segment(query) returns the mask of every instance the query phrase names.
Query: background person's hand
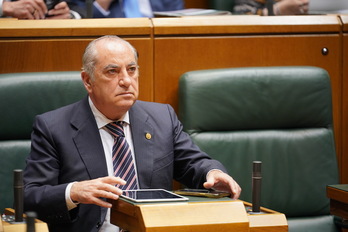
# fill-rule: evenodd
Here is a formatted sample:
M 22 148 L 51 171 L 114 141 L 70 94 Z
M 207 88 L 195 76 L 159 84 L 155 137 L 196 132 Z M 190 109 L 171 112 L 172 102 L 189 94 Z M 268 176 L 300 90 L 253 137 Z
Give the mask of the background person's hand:
M 73 183 L 70 192 L 70 196 L 71 200 L 81 203 L 86 204 L 93 204 L 98 205 L 102 207 L 111 208 L 112 206 L 111 204 L 99 198 L 106 198 L 110 199 L 117 200 L 122 193 L 122 190 L 114 186 L 117 184 L 123 185 L 127 182 L 118 177 L 114 177 L 108 176 L 109 177 L 104 177 L 96 179 L 78 182 Z
M 65 2 L 61 2 L 57 4 L 53 9 L 49 10 L 46 18 L 49 19 L 70 19 L 71 17 L 70 13 L 70 9 L 67 3 Z
M 307 14 L 308 12 L 309 0 L 283 0 L 279 2 L 277 2 L 274 6 L 274 11 L 275 15 L 298 15 Z
M 20 0 L 16 1 L 4 1 L 2 6 L 3 10 L 3 16 L 6 16 L 21 19 L 44 19 L 47 12 L 47 8 L 45 2 L 42 0 Z

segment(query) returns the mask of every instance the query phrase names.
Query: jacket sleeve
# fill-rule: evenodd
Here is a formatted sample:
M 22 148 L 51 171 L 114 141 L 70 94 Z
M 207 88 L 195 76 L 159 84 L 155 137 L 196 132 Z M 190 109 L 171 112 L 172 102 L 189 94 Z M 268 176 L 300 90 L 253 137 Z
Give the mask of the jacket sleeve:
M 71 214 L 75 212 L 79 209 L 76 209 L 69 213 L 66 205 L 65 196 L 65 190 L 68 183 L 58 184 L 60 169 L 59 165 L 60 161 L 58 157 L 54 142 L 44 120 L 39 117 L 37 117 L 33 127 L 31 151 L 26 161 L 27 165 L 24 171 L 24 207 L 25 211 L 33 211 L 37 212 L 40 219 L 48 223 L 66 223 L 72 221 Z
M 212 159 L 209 155 L 204 152 L 196 145 L 194 143 L 191 138 L 187 133 L 183 131 L 183 127 L 181 123 L 178 119 L 172 107 L 168 105 L 168 109 L 170 113 L 172 122 L 174 130 L 174 154 L 175 158 L 174 169 L 174 178 L 188 187 L 193 188 L 203 188 L 203 184 L 206 180 L 206 176 L 209 171 L 213 169 L 218 169 L 224 172 L 226 172 L 225 168 L 219 161 Z

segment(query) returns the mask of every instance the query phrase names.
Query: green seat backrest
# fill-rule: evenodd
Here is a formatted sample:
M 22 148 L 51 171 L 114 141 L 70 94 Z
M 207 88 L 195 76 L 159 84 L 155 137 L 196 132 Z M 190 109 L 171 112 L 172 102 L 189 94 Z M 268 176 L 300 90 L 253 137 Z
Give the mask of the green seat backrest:
M 285 213 L 287 217 L 297 217 L 329 214 L 329 201 L 326 195 L 326 185 L 338 183 L 338 176 L 332 120 L 331 91 L 330 80 L 328 74 L 325 70 L 314 67 L 256 67 L 252 68 L 238 68 L 211 70 L 194 71 L 186 73 L 181 77 L 179 85 L 179 116 L 186 130 L 200 147 L 214 158 L 221 161 L 243 189 L 241 199 L 251 203 L 251 185 L 252 161 L 258 160 L 262 161 L 262 206 Z
M 23 139 L 30 139 L 33 120 L 36 115 L 76 101 L 86 94 L 85 90 L 82 83 L 79 72 L 39 72 L 37 73 L 22 73 L 0 74 L 0 108 L 3 109 L 2 118 L 0 126 L 0 140 Z
M 25 165 L 25 159 L 29 153 L 30 149 L 30 138 L 34 116 L 74 102 L 82 98 L 87 94 L 80 77 L 80 72 L 73 72 L 49 72 L 27 73 L 20 73 L 0 74 L 0 107 L 1 111 L 0 136 L 0 178 L 1 182 L 0 187 L 0 214 L 6 208 L 13 208 L 13 169 L 24 169 Z
M 233 12 L 233 10 L 235 2 L 234 0 L 209 0 L 209 7 L 213 9 L 219 10 L 223 10 Z

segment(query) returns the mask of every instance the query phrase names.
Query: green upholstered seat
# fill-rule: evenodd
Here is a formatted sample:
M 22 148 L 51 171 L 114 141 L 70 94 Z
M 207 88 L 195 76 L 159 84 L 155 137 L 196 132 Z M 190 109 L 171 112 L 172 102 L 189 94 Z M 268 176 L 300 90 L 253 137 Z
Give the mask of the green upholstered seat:
M 209 0 L 209 7 L 213 9 L 220 10 L 224 10 L 228 11 L 233 12 L 234 4 L 234 0 Z
M 253 67 L 194 71 L 186 73 L 181 77 L 179 85 L 179 116 L 184 125 L 184 129 L 191 135 L 199 147 L 215 158 L 221 161 L 243 189 L 241 199 L 251 203 L 251 188 L 252 162 L 258 160 L 262 161 L 262 181 L 261 206 L 269 208 L 283 213 L 288 217 L 289 231 L 324 232 L 336 231 L 333 219 L 329 214 L 329 200 L 326 196 L 326 185 L 338 183 L 338 169 L 336 159 L 334 136 L 332 120 L 332 108 L 330 78 L 325 70 L 314 67 Z
M 80 76 L 80 72 L 43 72 L 39 73 L 20 73 L 0 74 L 0 107 L 1 111 L 0 134 L 0 213 L 4 212 L 4 208 L 13 208 L 13 169 L 24 169 L 25 165 L 25 159 L 29 153 L 30 149 L 30 136 L 34 117 L 38 114 L 69 104 L 78 100 L 87 94 L 83 86 Z

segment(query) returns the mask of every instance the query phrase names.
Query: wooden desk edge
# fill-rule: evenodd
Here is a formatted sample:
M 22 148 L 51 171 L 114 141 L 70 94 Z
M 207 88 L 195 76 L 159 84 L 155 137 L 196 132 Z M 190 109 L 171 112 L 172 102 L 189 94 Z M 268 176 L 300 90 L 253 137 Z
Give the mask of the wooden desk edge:
M 331 200 L 333 200 L 343 202 L 343 203 L 348 204 L 348 192 L 331 186 L 327 186 L 326 191 L 327 189 L 327 197 Z

